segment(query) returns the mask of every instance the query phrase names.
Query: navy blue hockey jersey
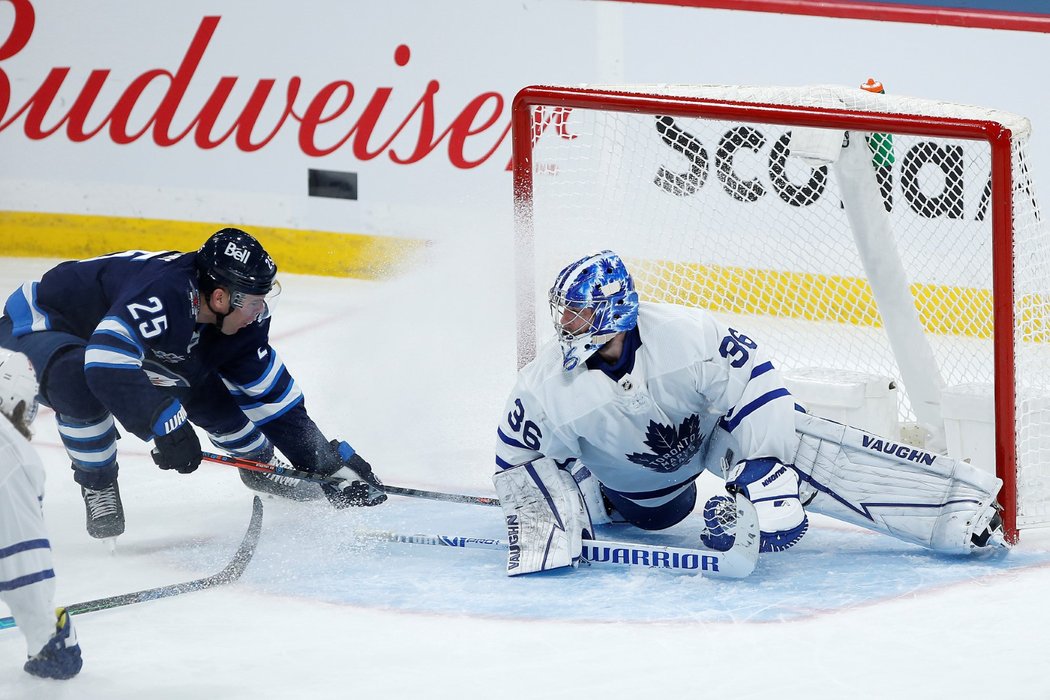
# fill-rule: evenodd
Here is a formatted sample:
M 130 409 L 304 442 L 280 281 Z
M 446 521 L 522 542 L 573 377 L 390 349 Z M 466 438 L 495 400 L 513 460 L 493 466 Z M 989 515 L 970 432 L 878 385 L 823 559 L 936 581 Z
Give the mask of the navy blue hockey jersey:
M 85 367 L 88 382 L 98 398 L 128 430 L 144 440 L 153 439 L 157 427 L 151 424 L 170 397 L 199 386 L 212 373 L 218 374 L 245 415 L 297 466 L 309 468 L 326 441 L 306 412 L 302 393 L 268 341 L 269 318 L 262 318 L 229 337 L 211 325 L 196 322 L 200 303 L 194 253 L 126 251 L 79 261 L 64 262 L 44 274 L 40 282 L 27 282 L 9 297 L 5 307 L 16 337 L 39 331 L 62 331 L 86 340 Z

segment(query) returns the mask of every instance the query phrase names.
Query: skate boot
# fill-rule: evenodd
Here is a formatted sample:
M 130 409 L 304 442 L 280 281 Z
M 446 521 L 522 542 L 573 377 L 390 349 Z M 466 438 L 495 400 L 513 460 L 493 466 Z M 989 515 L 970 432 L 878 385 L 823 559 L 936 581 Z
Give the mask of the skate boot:
M 26 672 L 38 677 L 64 680 L 74 677 L 82 668 L 81 651 L 69 616 L 64 608 L 57 608 L 56 613 L 57 619 L 55 632 L 42 649 L 26 661 L 23 668 Z
M 92 537 L 98 539 L 114 538 L 124 533 L 125 529 L 125 523 L 124 512 L 119 492 L 118 482 L 114 481 L 111 485 L 97 490 L 81 486 L 86 510 L 86 526 L 88 534 Z
M 971 535 L 971 543 L 974 548 L 979 549 L 984 549 L 1007 548 L 1008 546 L 1003 528 L 1003 524 L 1000 512 L 1002 507 L 997 503 L 993 503 L 991 507 L 993 511 L 986 525 Z

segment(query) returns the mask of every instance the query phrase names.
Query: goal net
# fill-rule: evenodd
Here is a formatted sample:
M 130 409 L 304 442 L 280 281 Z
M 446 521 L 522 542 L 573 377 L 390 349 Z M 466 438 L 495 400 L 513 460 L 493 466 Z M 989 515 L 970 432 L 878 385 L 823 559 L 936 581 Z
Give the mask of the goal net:
M 855 87 L 634 86 L 573 88 L 528 87 L 516 97 L 513 117 L 519 362 L 526 362 L 552 333 L 545 294 L 560 267 L 589 253 L 610 248 L 627 260 L 643 299 L 705 308 L 761 342 L 786 376 L 832 378 L 826 392 L 834 394 L 834 376 L 885 377 L 891 381 L 892 440 L 974 461 L 1003 478 L 1004 521 L 1013 540 L 1019 528 L 1050 524 L 1050 237 L 1042 222 L 1027 162 L 1028 119 L 999 111 L 871 92 Z

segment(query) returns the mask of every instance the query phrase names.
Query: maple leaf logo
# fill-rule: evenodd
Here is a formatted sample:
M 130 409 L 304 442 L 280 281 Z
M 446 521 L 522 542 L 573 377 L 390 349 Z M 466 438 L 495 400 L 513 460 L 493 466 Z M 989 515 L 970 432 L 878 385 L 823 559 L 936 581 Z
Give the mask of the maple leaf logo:
M 645 443 L 653 453 L 633 453 L 626 456 L 629 461 L 660 473 L 668 473 L 676 471 L 696 455 L 702 443 L 704 436 L 700 431 L 700 422 L 697 413 L 685 418 L 677 428 L 673 425 L 664 425 L 651 420 L 647 429 Z

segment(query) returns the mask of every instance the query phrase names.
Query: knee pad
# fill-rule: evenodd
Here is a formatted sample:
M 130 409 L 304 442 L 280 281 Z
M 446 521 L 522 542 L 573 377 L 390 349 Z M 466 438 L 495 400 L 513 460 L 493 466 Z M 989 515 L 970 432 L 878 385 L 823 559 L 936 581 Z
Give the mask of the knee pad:
M 808 529 L 808 518 L 799 498 L 799 478 L 794 469 L 772 458 L 760 458 L 740 462 L 731 469 L 726 484 L 728 490 L 742 493 L 752 502 L 758 515 L 761 533 L 761 552 L 781 551 L 795 545 Z

